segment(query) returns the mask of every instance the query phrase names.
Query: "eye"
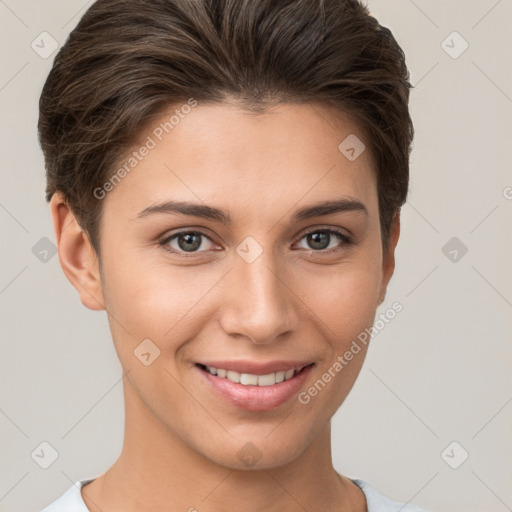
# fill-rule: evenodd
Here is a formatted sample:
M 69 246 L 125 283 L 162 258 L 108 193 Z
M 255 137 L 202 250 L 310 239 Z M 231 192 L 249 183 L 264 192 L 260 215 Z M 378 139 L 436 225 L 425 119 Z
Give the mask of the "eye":
M 216 246 L 209 236 L 200 231 L 192 230 L 184 230 L 170 235 L 159 241 L 159 245 L 169 252 L 185 257 L 193 256 L 199 253 L 204 253 L 215 248 Z M 344 245 L 348 245 L 352 243 L 350 237 L 340 231 L 332 229 L 318 229 L 318 228 L 303 235 L 300 240 L 305 240 L 309 247 L 301 247 L 315 252 L 330 253 L 337 250 L 341 250 Z
M 199 231 L 182 231 L 173 234 L 165 238 L 158 243 L 170 252 L 177 253 L 188 253 L 192 253 L 203 252 L 212 248 L 214 244 L 206 234 Z M 206 244 L 203 242 L 207 240 Z
M 340 242 L 344 242 L 341 245 L 348 245 L 352 243 L 351 239 L 346 235 L 340 231 L 332 229 L 317 229 L 304 234 L 301 240 L 305 239 L 309 247 L 303 247 L 306 249 L 311 249 L 317 252 L 321 251 L 330 252 L 340 247 Z M 336 242 L 336 238 L 339 241 L 332 246 L 332 242 Z

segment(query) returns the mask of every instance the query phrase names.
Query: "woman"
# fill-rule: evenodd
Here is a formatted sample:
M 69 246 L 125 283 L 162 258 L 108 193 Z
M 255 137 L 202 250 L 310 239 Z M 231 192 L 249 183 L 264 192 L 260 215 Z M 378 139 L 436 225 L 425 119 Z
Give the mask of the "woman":
M 406 199 L 413 128 L 408 109 L 410 83 L 403 53 L 388 29 L 381 27 L 358 0 L 99 0 L 89 8 L 57 56 L 41 95 L 39 133 L 47 169 L 47 188 L 62 269 L 88 309 L 107 311 L 115 348 L 124 371 L 125 435 L 121 455 L 104 474 L 79 481 L 44 511 L 261 511 L 420 511 L 417 507 L 390 500 L 364 481 L 339 475 L 332 466 L 330 420 L 350 391 L 360 371 L 368 346 L 368 335 L 394 270 L 394 252 L 400 229 L 399 212 Z

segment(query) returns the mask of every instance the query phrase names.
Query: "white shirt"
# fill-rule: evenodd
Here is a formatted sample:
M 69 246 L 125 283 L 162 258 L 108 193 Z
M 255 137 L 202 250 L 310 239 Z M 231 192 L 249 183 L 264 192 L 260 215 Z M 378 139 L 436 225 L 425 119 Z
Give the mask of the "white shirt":
M 363 492 L 366 498 L 367 504 L 367 512 L 428 512 L 418 507 L 394 501 L 386 497 L 363 480 L 357 479 L 351 479 Z M 81 494 L 81 487 L 95 479 L 87 479 L 78 481 L 54 502 L 43 509 L 41 512 L 90 512 L 83 500 Z

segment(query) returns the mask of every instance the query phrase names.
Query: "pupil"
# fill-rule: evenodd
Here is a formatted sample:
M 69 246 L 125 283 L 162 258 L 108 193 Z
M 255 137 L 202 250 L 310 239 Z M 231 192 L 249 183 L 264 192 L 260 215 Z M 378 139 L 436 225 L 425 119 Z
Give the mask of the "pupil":
M 183 234 L 178 237 L 178 243 L 181 249 L 185 251 L 193 251 L 199 248 L 201 244 L 200 235 L 196 234 L 189 233 L 187 234 Z M 187 242 L 182 243 L 183 239 Z
M 308 242 L 313 248 L 318 249 L 325 249 L 329 244 L 329 239 L 330 235 L 327 233 L 319 232 L 308 235 Z
M 178 243 L 181 249 L 185 251 L 192 251 L 196 250 L 200 247 L 201 243 L 200 239 L 201 235 L 192 233 L 186 233 L 188 234 L 183 234 L 178 237 Z M 328 233 L 320 232 L 308 234 L 308 243 L 315 249 L 321 250 L 326 248 L 329 244 L 330 235 Z

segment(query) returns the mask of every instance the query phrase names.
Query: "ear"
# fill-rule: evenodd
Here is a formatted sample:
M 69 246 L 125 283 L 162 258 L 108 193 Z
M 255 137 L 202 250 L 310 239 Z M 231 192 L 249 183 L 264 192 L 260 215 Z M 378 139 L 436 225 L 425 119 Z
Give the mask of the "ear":
M 382 278 L 379 299 L 379 306 L 384 301 L 388 285 L 394 272 L 395 266 L 395 250 L 400 234 L 400 210 L 397 210 L 394 216 L 390 229 L 390 233 L 387 248 L 383 255 Z
M 58 249 L 58 253 L 61 266 L 67 278 L 78 292 L 83 305 L 92 310 L 105 310 L 105 304 L 99 267 L 99 261 L 89 239 L 76 220 L 65 199 L 61 193 L 57 192 L 51 197 L 50 206 Z

